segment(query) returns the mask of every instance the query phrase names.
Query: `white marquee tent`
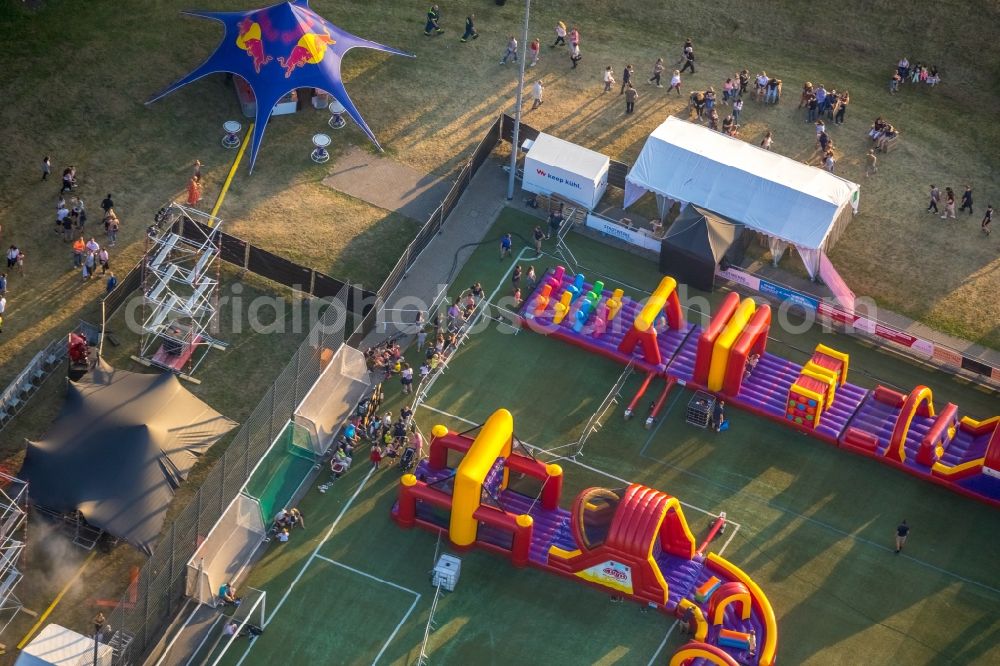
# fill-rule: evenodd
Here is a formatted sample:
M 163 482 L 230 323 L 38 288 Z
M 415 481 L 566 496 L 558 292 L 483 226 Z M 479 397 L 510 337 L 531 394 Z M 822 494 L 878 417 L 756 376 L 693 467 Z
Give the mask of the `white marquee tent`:
M 524 175 L 521 187 L 527 191 L 548 196 L 555 195 L 583 206 L 589 210 L 593 210 L 604 194 L 607 187 L 610 159 L 605 155 L 541 132 L 530 146 L 524 160 Z
M 773 256 L 780 257 L 787 245 L 795 245 L 812 277 L 818 274 L 821 254 L 833 245 L 858 209 L 860 186 L 821 169 L 809 166 L 726 135 L 670 116 L 648 138 L 636 162 L 626 177 L 625 206 L 630 206 L 648 191 L 656 194 L 662 216 L 674 201 L 696 205 L 743 224 L 769 237 Z

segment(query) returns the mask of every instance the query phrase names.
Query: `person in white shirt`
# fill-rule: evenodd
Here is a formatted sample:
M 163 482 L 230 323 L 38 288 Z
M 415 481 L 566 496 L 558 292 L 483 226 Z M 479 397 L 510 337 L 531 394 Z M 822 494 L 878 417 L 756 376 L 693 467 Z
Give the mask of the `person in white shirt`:
M 681 94 L 681 78 L 679 70 L 675 69 L 671 78 L 670 85 L 667 92 L 669 92 L 674 89 L 679 97 Z
M 544 90 L 541 79 L 535 82 L 532 91 L 533 103 L 532 110 L 536 109 L 543 104 L 543 100 Z
M 603 75 L 604 87 L 603 93 L 607 93 L 610 92 L 615 83 L 615 79 L 613 73 L 612 66 L 608 65 Z
M 85 246 L 88 251 L 93 253 L 97 253 L 100 249 L 100 245 L 96 242 L 95 238 L 92 237 L 86 244 Z

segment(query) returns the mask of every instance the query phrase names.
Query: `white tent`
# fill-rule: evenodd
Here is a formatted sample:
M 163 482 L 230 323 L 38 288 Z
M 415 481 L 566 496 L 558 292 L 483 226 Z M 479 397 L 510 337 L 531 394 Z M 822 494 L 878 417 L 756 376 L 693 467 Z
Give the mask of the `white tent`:
M 97 649 L 97 662 L 94 661 L 94 639 L 56 624 L 49 624 L 25 646 L 15 662 L 15 666 L 89 666 L 93 664 L 100 666 L 111 666 L 113 655 L 112 646 L 99 642 Z
M 817 275 L 821 254 L 832 246 L 858 209 L 860 186 L 821 169 L 809 166 L 716 131 L 669 116 L 648 138 L 636 162 L 626 177 L 625 206 L 629 206 L 647 192 L 656 193 L 662 215 L 674 201 L 694 204 L 749 227 L 770 237 L 772 253 L 779 258 L 789 243 L 798 249 L 811 276 Z
M 541 132 L 534 141 L 525 155 L 522 188 L 527 191 L 548 196 L 553 195 L 577 203 L 589 210 L 593 210 L 602 197 L 607 187 L 610 160 L 607 156 Z

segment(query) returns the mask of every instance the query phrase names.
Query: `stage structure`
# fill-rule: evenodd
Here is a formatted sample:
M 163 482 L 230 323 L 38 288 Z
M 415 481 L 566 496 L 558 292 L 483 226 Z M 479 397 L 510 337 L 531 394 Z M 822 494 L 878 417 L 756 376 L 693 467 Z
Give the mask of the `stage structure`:
M 0 472 L 0 635 L 22 609 L 23 605 L 14 592 L 23 575 L 18 567 L 25 548 L 27 526 L 26 522 L 27 516 L 28 483 L 22 480 Z
M 201 211 L 171 202 L 157 216 L 157 224 L 147 229 L 147 244 L 143 264 L 142 284 L 143 296 L 141 317 L 142 325 L 138 354 L 133 359 L 147 366 L 156 366 L 175 373 L 184 379 L 199 383 L 193 375 L 210 349 L 226 350 L 227 345 L 210 334 L 217 331 L 220 276 L 220 252 L 219 231 L 222 221 Z

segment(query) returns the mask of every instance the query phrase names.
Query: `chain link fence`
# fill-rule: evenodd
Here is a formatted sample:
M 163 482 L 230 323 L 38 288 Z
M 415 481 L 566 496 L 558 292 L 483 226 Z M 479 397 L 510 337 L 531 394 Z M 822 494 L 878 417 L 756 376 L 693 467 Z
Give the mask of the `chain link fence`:
M 115 664 L 136 664 L 163 635 L 166 628 L 184 601 L 186 565 L 198 546 L 226 508 L 247 482 L 253 469 L 291 418 L 296 407 L 320 375 L 323 349 L 336 350 L 343 342 L 342 313 L 335 307 L 328 307 L 264 396 L 233 437 L 221 459 L 214 465 L 189 503 L 178 512 L 162 536 L 157 548 L 141 569 L 137 583 L 138 593 L 132 603 L 127 594 L 107 618 L 115 633 Z M 346 294 L 339 294 L 337 300 L 345 302 Z

